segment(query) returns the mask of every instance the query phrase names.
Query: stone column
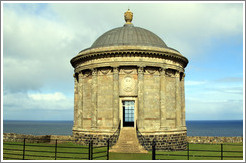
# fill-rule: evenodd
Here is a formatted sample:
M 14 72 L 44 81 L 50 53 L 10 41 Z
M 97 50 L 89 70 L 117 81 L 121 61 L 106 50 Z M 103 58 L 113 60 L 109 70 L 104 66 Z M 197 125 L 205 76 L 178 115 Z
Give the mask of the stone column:
M 165 69 L 163 68 L 161 68 L 159 69 L 160 73 L 160 129 L 164 129 L 167 128 L 166 117 L 166 105 L 165 107 L 166 101 L 166 84 Z
M 97 69 L 92 69 L 92 82 L 91 97 L 91 103 L 92 107 L 91 114 L 91 128 L 97 128 Z
M 74 80 L 74 123 L 73 128 L 77 128 L 78 124 L 77 123 L 78 107 L 78 74 L 73 74 Z
M 119 124 L 119 68 L 117 67 L 113 67 L 113 128 L 117 128 Z M 123 123 L 122 121 L 121 123 Z
M 178 71 L 176 71 L 175 76 L 175 81 L 176 81 L 175 83 L 176 87 L 175 85 L 176 95 L 176 127 L 180 127 L 181 125 L 181 96 L 180 85 L 181 87 L 180 82 L 180 72 Z
M 138 117 L 137 124 L 139 129 L 143 129 L 144 127 L 144 121 L 143 123 L 144 119 L 144 95 L 143 91 L 144 87 L 144 69 L 143 67 L 139 67 L 138 70 Z
M 81 71 L 78 76 L 78 105 L 77 118 L 76 116 L 77 122 L 77 127 L 79 128 L 83 128 L 83 74 Z
M 184 126 L 186 126 L 185 117 L 185 90 L 184 86 L 185 88 L 184 83 L 185 73 L 182 74 L 181 87 L 182 92 L 181 95 L 182 95 L 181 98 L 181 114 L 182 112 L 181 116 L 182 118 L 181 117 L 182 121 L 182 126 L 186 127 Z

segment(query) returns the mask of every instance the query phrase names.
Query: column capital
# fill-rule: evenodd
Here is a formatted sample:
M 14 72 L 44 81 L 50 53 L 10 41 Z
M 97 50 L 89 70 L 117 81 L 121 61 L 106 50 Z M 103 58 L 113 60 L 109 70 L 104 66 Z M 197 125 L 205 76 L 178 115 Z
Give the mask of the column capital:
M 138 73 L 139 73 L 143 74 L 144 70 L 144 67 L 143 66 L 139 66 L 138 69 Z
M 79 75 L 77 74 L 79 73 L 74 73 L 73 75 L 75 82 L 78 82 Z
M 91 68 L 92 74 L 92 76 L 97 75 L 97 70 L 98 69 L 94 68 L 92 70 Z
M 113 73 L 119 73 L 119 67 L 113 67 Z
M 180 77 L 180 73 L 177 69 L 174 75 L 176 78 Z
M 160 66 L 159 71 L 161 75 L 165 75 L 166 68 L 161 67 Z
M 81 70 L 78 74 L 79 77 L 83 77 L 83 74 Z

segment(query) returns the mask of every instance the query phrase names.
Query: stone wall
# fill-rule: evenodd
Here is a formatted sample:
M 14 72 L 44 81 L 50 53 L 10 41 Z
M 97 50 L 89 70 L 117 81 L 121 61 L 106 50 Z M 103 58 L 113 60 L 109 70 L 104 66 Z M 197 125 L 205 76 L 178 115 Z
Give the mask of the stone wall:
M 160 128 L 160 79 L 159 72 L 157 68 L 153 68 L 147 67 L 146 69 L 145 67 L 144 76 L 143 92 L 144 98 L 144 107 L 139 109 L 143 109 L 144 118 L 142 124 L 143 122 L 144 130 L 156 130 Z
M 154 138 L 157 142 L 157 149 L 168 149 L 172 150 L 185 149 L 186 143 L 186 141 L 190 143 L 212 143 L 216 144 L 225 143 L 242 143 L 243 141 L 243 137 L 219 137 L 197 136 L 190 136 L 186 137 L 186 134 L 181 134 L 159 135 L 150 135 L 146 136 L 146 135 L 142 136 L 138 133 L 139 142 L 144 146 L 146 146 L 144 140 L 147 141 L 147 145 L 146 149 L 150 150 L 152 146 L 152 142 Z M 8 141 L 23 142 L 23 139 L 27 137 L 26 142 L 33 143 L 54 143 L 56 139 L 60 142 L 69 142 L 73 141 L 83 143 L 81 142 L 85 142 L 83 144 L 89 143 L 89 139 L 94 141 L 93 145 L 105 145 L 106 141 L 110 138 L 110 135 L 96 135 L 90 134 L 76 135 L 76 137 L 68 135 L 69 136 L 57 135 L 39 135 L 41 136 L 33 135 L 28 135 L 12 133 L 4 133 L 3 136 L 3 140 L 4 142 Z M 111 137 L 111 141 L 110 146 L 111 146 L 115 144 L 118 138 L 119 134 L 119 130 L 117 130 L 117 132 L 112 136 Z
M 141 135 L 138 131 L 137 137 L 138 135 L 139 142 L 146 150 L 150 151 L 152 148 L 153 140 L 155 140 L 156 146 L 156 150 L 173 150 L 171 151 L 180 150 L 185 150 L 187 146 L 187 138 L 186 133 L 176 134 L 169 134 L 151 135 Z
M 93 145 L 96 146 L 106 146 L 107 144 L 107 140 L 110 139 L 110 146 L 114 145 L 118 139 L 119 134 L 119 130 L 117 130 L 113 135 L 99 134 L 89 134 L 77 133 L 73 135 L 75 136 L 65 135 L 67 136 L 61 135 L 28 135 L 12 133 L 4 133 L 3 136 L 3 141 L 6 142 L 23 142 L 25 137 L 27 143 L 55 143 L 56 139 L 58 143 L 67 142 L 74 142 L 85 145 L 88 145 L 91 140 L 93 140 Z
M 113 126 L 113 82 L 113 76 L 112 69 L 110 68 L 102 68 L 98 70 L 97 84 L 98 82 L 97 91 L 97 126 L 95 126 L 99 129 L 111 129 Z
M 201 136 L 188 136 L 187 139 L 189 143 L 216 143 L 214 144 L 219 143 L 217 144 L 224 143 L 242 143 L 243 141 L 243 137 L 217 137 Z
M 166 65 L 162 67 L 145 65 L 140 67 L 129 65 L 124 65 L 116 67 L 111 67 L 114 65 L 110 66 L 97 67 L 90 69 L 85 69 L 74 75 L 75 79 L 75 87 L 74 122 L 73 131 L 86 132 L 93 128 L 103 132 L 107 130 L 114 131 L 117 127 L 120 120 L 123 121 L 123 115 L 122 100 L 135 100 L 134 120 L 134 124 L 138 123 L 138 127 L 143 131 L 153 131 L 165 129 L 180 129 L 185 127 L 185 118 L 184 91 L 182 87 L 184 74 L 182 70 L 178 70 L 177 67 L 170 67 Z
M 175 128 L 176 126 L 176 117 L 175 100 L 176 102 L 175 97 L 176 97 L 175 90 L 175 78 L 170 76 L 166 76 L 166 90 L 165 94 L 166 98 L 165 97 L 166 101 L 166 126 L 169 128 Z M 168 72 L 167 70 L 166 74 Z M 174 72 L 173 73 L 174 75 Z
M 59 141 L 75 141 L 75 139 L 71 136 L 55 135 L 28 135 L 12 133 L 4 133 L 3 136 L 3 141 L 6 142 L 6 141 L 11 142 L 23 142 L 24 138 L 26 138 L 26 142 L 31 143 L 49 143 L 53 142 L 57 139 Z
M 89 134 L 84 133 L 80 133 L 76 132 L 75 134 L 74 132 L 74 138 L 77 143 L 85 145 L 88 145 L 90 141 L 93 141 L 93 145 L 96 146 L 106 146 L 107 144 L 107 140 L 110 140 L 110 146 L 112 146 L 116 143 L 118 139 L 119 133 L 117 135 L 101 134 L 93 134 L 87 133 Z
M 139 133 L 137 134 L 140 144 L 147 150 L 151 150 L 153 141 L 154 139 L 156 142 L 156 150 L 185 150 L 187 145 L 187 141 L 189 143 L 206 143 L 213 144 L 232 143 L 242 143 L 243 141 L 243 137 L 219 137 L 199 136 L 186 136 L 186 133 L 180 134 L 176 134 L 156 135 L 141 135 L 141 133 Z

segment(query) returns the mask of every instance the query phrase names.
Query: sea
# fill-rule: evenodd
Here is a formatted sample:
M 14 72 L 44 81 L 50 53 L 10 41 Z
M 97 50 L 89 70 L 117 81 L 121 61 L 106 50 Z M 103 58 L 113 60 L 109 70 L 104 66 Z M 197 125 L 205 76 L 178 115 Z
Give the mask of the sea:
M 72 135 L 72 131 L 73 121 L 24 121 L 8 120 L 4 120 L 3 123 L 3 133 L 12 133 L 36 135 Z M 198 121 L 186 121 L 187 131 L 187 136 L 210 136 L 233 137 L 242 137 L 243 135 L 243 120 L 231 120 L 223 121 L 219 120 L 215 121 L 200 121 L 196 120 Z

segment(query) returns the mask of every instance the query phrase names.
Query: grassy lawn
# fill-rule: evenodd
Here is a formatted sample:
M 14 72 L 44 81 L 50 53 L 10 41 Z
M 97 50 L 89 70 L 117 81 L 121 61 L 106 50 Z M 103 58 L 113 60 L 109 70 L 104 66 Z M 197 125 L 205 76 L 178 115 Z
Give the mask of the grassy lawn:
M 62 143 L 57 145 L 57 150 L 56 159 L 59 160 L 79 160 L 83 159 L 87 160 L 89 151 L 88 146 L 83 146 L 78 144 L 72 143 Z M 43 143 L 26 143 L 25 150 L 25 159 L 36 160 L 54 160 L 55 158 L 55 144 Z M 23 159 L 23 143 L 15 142 L 5 142 L 3 148 L 3 153 L 6 158 L 10 157 L 14 159 Z M 102 150 L 106 151 L 106 148 L 102 149 L 94 149 L 95 152 L 102 151 Z M 100 154 L 94 154 L 95 157 L 99 155 Z
M 190 148 L 189 155 L 189 160 L 221 160 L 221 146 L 220 144 L 214 145 L 216 144 L 189 144 L 189 150 Z M 239 156 L 243 157 L 243 153 L 237 152 L 235 151 L 243 151 L 243 147 L 242 144 L 223 144 L 223 160 L 241 160 L 244 158 L 236 158 Z M 174 152 L 166 151 L 156 151 L 156 159 L 184 160 L 187 160 L 188 158 L 188 151 L 172 151 Z M 183 156 L 174 156 L 176 155 L 185 155 Z M 237 146 L 237 145 L 241 145 L 242 146 Z M 201 151 L 201 150 L 205 150 L 206 151 Z M 226 151 L 230 151 L 231 152 L 226 152 Z M 235 153 L 232 152 L 234 151 Z
M 109 159 L 112 160 L 152 160 L 152 155 L 150 151 L 148 154 L 132 153 L 110 153 L 109 156 L 110 156 Z
M 45 143 L 26 143 L 25 150 L 25 159 L 36 160 L 55 160 L 55 150 L 58 150 L 56 156 L 57 160 L 81 160 L 83 159 L 88 160 L 88 155 L 89 151 L 88 146 L 83 146 L 79 144 L 71 143 L 58 143 L 57 149 L 55 149 L 55 144 Z M 190 144 L 189 147 L 190 151 L 189 152 L 189 160 L 221 160 L 221 145 L 199 144 Z M 10 159 L 14 160 L 23 159 L 23 143 L 15 142 L 4 142 L 3 149 L 4 159 Z M 113 153 L 109 153 L 109 160 L 152 160 L 152 153 L 150 152 L 147 154 L 139 154 Z M 237 156 L 243 156 L 243 153 L 237 152 L 238 153 L 227 152 L 230 151 L 243 151 L 243 147 L 242 144 L 233 144 L 231 145 L 227 144 L 223 144 L 223 160 L 241 160 L 244 158 L 237 158 Z M 188 160 L 188 151 L 156 151 L 156 159 L 184 160 Z M 99 148 L 95 147 L 93 151 L 93 159 L 103 160 L 107 159 L 106 154 L 107 147 L 103 147 Z M 194 150 L 211 150 L 209 151 L 192 151 Z M 183 156 L 175 156 L 177 155 L 185 155 Z M 242 146 L 235 146 L 240 145 Z M 227 157 L 232 156 L 234 157 Z

